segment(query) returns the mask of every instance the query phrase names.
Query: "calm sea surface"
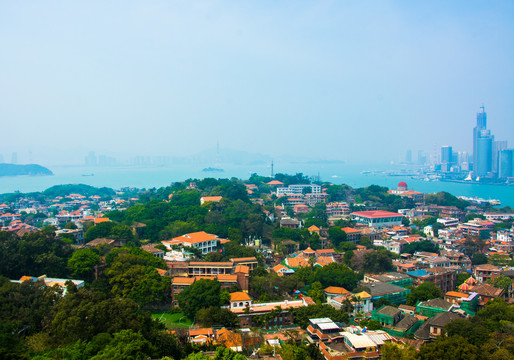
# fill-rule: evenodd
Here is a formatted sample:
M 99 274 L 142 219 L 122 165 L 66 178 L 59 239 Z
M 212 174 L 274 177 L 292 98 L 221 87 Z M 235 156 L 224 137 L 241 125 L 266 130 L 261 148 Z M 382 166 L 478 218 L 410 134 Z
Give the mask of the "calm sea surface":
M 258 165 L 224 166 L 225 172 L 202 172 L 203 165 L 178 165 L 169 167 L 153 168 L 115 167 L 110 168 L 104 167 L 62 166 L 48 167 L 54 172 L 55 176 L 35 177 L 22 176 L 16 177 L 0 177 L 0 193 L 7 193 L 16 191 L 25 192 L 41 191 L 54 185 L 63 184 L 77 184 L 81 183 L 99 187 L 105 186 L 117 189 L 127 186 L 142 188 L 149 188 L 166 186 L 174 182 L 189 179 L 199 179 L 207 177 L 248 179 L 253 172 L 259 175 L 269 176 L 271 171 L 269 165 Z M 347 184 L 353 187 L 361 187 L 373 184 L 395 188 L 400 180 L 406 181 L 410 189 L 427 193 L 431 192 L 446 191 L 454 195 L 474 196 L 486 199 L 497 199 L 501 201 L 502 205 L 514 207 L 514 186 L 465 184 L 448 182 L 415 180 L 409 177 L 388 176 L 384 174 L 360 174 L 365 170 L 377 171 L 405 169 L 384 165 L 378 166 L 347 164 L 275 164 L 275 173 L 286 173 L 290 174 L 301 173 L 308 175 L 319 175 L 322 181 L 328 181 L 338 184 Z

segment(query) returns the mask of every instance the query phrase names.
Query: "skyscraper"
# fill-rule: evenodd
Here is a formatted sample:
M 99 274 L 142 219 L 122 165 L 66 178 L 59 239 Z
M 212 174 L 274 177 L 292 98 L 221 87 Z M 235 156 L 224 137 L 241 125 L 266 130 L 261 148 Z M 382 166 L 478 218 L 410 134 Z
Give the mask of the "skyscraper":
M 507 141 L 505 140 L 503 141 L 494 141 L 493 143 L 492 158 L 492 171 L 496 173 L 498 173 L 499 161 L 499 152 L 507 148 Z
M 452 163 L 453 154 L 452 153 L 452 147 L 450 146 L 442 146 L 441 149 L 441 163 L 448 163 L 446 164 Z
M 512 177 L 513 175 L 513 164 L 514 150 L 512 149 L 503 149 L 499 151 L 498 172 L 498 177 L 504 179 L 508 177 Z
M 485 176 L 492 171 L 492 147 L 494 138 L 495 137 L 491 135 L 490 130 L 481 130 L 477 139 L 477 153 L 476 162 L 474 165 L 476 175 L 480 177 Z
M 486 114 L 484 106 L 481 107 L 482 111 L 478 113 L 477 114 L 477 124 L 475 128 L 474 126 L 473 133 L 473 164 L 475 170 L 477 168 L 478 148 L 478 138 L 480 137 L 480 133 L 481 131 L 486 129 L 487 125 L 487 114 Z
M 405 161 L 408 163 L 411 163 L 412 161 L 412 152 L 410 149 L 406 151 Z

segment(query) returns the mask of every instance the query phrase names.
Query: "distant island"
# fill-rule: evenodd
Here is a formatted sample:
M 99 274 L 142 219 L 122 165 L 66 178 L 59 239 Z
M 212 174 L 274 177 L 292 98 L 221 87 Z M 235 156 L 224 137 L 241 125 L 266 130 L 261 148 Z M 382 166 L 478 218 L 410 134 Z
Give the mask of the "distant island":
M 201 171 L 206 172 L 223 172 L 224 170 L 220 168 L 208 167 L 209 168 L 205 168 Z
M 0 163 L 0 176 L 17 176 L 21 175 L 36 176 L 45 176 L 52 175 L 54 173 L 47 168 L 40 165 L 34 164 L 21 165 L 13 164 Z

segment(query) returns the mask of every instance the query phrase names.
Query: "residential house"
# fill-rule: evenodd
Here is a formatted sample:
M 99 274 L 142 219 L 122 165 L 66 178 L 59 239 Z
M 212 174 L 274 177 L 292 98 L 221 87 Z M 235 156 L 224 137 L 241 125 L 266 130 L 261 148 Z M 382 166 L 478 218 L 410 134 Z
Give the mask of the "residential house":
M 205 196 L 200 198 L 200 204 L 203 205 L 204 203 L 211 202 L 220 202 L 222 200 L 222 196 Z
M 449 311 L 452 308 L 453 304 L 440 298 L 431 299 L 423 302 L 419 302 L 416 306 L 416 312 L 423 315 L 428 317 L 432 317 L 440 313 Z
M 372 312 L 371 319 L 380 322 L 384 326 L 392 326 L 398 323 L 402 319 L 404 315 L 403 315 L 402 311 L 397 308 L 392 306 L 384 305 L 379 309 Z
M 359 230 L 349 227 L 345 227 L 340 230 L 344 231 L 347 235 L 347 241 L 350 242 L 356 243 L 360 241 L 361 237 L 361 233 Z
M 474 268 L 474 275 L 478 282 L 484 283 L 488 280 L 492 278 L 494 278 L 500 275 L 501 271 L 499 267 L 489 264 L 482 264 L 484 265 L 479 265 Z
M 464 317 L 458 313 L 450 312 L 444 312 L 440 313 L 429 319 L 413 334 L 416 339 L 427 341 L 431 341 L 435 339 L 443 333 L 443 328 L 449 323 L 458 319 L 463 319 Z
M 454 289 L 455 289 L 456 279 L 456 271 L 452 269 L 445 268 L 439 267 L 433 267 L 435 268 L 421 269 L 405 273 L 409 276 L 412 277 L 414 286 L 417 286 L 423 283 L 428 282 L 432 282 L 440 289 L 442 293 L 445 293 Z
M 341 287 L 340 287 L 331 286 L 324 289 L 324 293 L 327 299 L 327 303 L 330 303 L 331 300 L 337 297 L 341 297 L 341 296 L 349 294 L 349 291 Z
M 361 283 L 362 286 L 366 287 L 366 292 L 372 296 L 372 300 L 375 301 L 381 298 L 384 298 L 393 304 L 401 304 L 406 302 L 406 296 L 410 293 L 410 289 L 406 289 L 398 286 L 383 282 L 375 282 L 373 283 Z
M 218 236 L 213 234 L 209 234 L 203 231 L 191 233 L 176 237 L 171 240 L 160 241 L 167 249 L 171 249 L 174 245 L 186 247 L 191 247 L 195 248 L 199 250 L 204 254 L 211 252 L 216 251 L 221 240 Z

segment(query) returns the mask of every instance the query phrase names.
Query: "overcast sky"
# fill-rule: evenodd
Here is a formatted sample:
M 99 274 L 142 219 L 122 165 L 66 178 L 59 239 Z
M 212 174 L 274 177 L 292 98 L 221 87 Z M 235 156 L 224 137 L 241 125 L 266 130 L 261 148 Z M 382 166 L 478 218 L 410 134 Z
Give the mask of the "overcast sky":
M 498 140 L 508 140 L 510 147 L 514 146 L 514 5 L 513 1 L 213 1 L 4 1 L 0 1 L 0 152 L 7 161 L 15 150 L 24 163 L 30 150 L 33 162 L 82 161 L 86 153 L 186 155 L 217 146 L 272 155 L 287 154 L 369 162 L 395 160 L 408 149 L 430 151 L 443 145 L 453 145 L 455 150 L 472 150 L 472 130 L 480 106 L 485 105 L 489 127 Z

